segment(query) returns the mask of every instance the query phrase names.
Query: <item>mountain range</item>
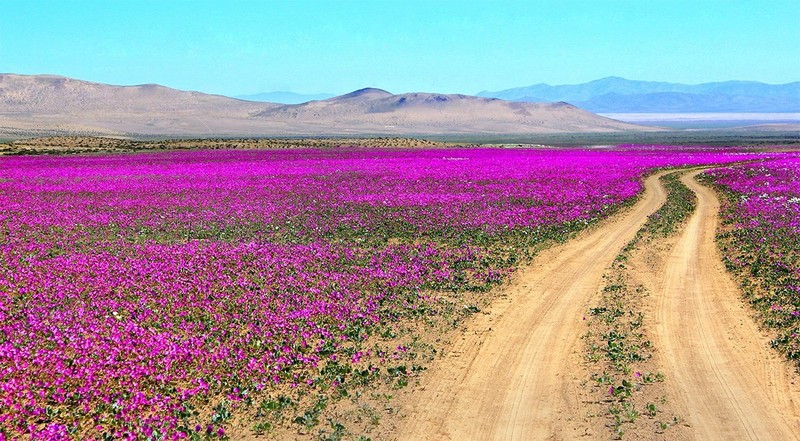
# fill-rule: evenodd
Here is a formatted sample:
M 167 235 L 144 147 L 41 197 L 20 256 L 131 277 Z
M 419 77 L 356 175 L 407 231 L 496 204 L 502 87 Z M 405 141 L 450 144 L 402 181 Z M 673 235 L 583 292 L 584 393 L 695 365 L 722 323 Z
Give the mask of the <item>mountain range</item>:
M 691 85 L 663 82 L 636 81 L 617 77 L 608 77 L 586 83 L 573 85 L 558 85 L 538 84 L 493 92 L 487 91 L 480 92 L 476 96 L 496 98 L 518 102 L 544 102 L 563 101 L 592 112 L 601 113 L 689 113 L 712 112 L 754 112 L 769 113 L 800 112 L 800 82 L 774 85 L 750 81 L 728 81 Z
M 0 74 L 0 136 L 28 136 L 36 134 L 60 134 L 190 136 L 363 135 L 423 135 L 427 134 L 605 132 L 653 129 L 609 119 L 561 102 L 551 103 L 512 102 L 495 98 L 427 93 L 392 94 L 384 90 L 368 88 L 337 97 L 298 104 L 285 104 L 249 101 L 191 91 L 181 91 L 154 84 L 119 86 L 90 82 L 53 75 L 30 75 Z

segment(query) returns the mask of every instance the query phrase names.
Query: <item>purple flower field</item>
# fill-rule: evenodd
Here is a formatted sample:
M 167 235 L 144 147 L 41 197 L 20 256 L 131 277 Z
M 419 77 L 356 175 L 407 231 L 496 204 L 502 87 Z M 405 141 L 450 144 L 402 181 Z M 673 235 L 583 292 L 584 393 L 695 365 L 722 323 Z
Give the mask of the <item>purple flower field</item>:
M 771 344 L 800 366 L 800 158 L 790 154 L 788 158 L 712 170 L 706 173 L 728 196 L 722 206 L 723 220 L 727 226 L 721 238 L 727 246 L 723 249 L 727 267 L 739 274 L 745 294 L 759 312 L 763 322 L 778 333 Z
M 774 160 L 712 170 L 706 173 L 715 178 L 716 183 L 725 187 L 738 195 L 739 201 L 726 217 L 733 223 L 735 228 L 759 228 L 763 226 L 797 237 L 800 232 L 800 157 L 791 157 L 786 159 Z
M 504 281 L 534 245 L 563 240 L 590 223 L 608 216 L 639 194 L 643 176 L 655 168 L 702 164 L 721 164 L 776 155 L 729 149 L 627 147 L 611 149 L 525 150 L 521 149 L 202 151 L 97 156 L 5 157 L 0 159 L 0 439 L 197 439 L 223 436 L 231 414 L 279 388 L 317 392 L 366 385 L 379 376 L 401 372 L 387 364 L 392 354 L 378 354 L 367 343 L 397 323 L 446 312 L 436 293 L 485 292 Z M 777 231 L 795 242 L 775 252 L 791 255 L 787 276 L 797 278 L 800 202 L 798 158 L 713 171 L 716 181 L 742 197 L 726 216 L 743 231 Z M 781 285 L 789 295 L 796 285 Z M 760 238 L 747 239 L 756 247 Z

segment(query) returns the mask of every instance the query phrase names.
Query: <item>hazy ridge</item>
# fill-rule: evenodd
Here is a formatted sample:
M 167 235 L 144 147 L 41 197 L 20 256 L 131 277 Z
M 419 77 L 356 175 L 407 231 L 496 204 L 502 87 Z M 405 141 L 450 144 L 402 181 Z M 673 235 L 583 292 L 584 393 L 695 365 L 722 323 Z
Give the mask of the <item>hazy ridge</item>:
M 693 85 L 663 82 L 636 81 L 617 77 L 609 77 L 585 83 L 572 85 L 558 85 L 538 84 L 530 86 L 513 88 L 494 92 L 487 91 L 479 92 L 478 96 L 499 98 L 511 101 L 528 102 L 565 101 L 592 112 L 603 113 L 685 113 L 708 112 L 800 112 L 800 82 L 775 85 L 749 81 L 736 81 L 716 82 Z

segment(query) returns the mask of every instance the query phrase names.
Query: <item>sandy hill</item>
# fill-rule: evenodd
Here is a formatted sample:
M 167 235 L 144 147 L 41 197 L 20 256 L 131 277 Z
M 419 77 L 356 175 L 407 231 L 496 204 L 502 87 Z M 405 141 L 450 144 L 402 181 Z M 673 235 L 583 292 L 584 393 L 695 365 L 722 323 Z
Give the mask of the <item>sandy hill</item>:
M 41 114 L 87 113 L 103 112 L 107 113 L 160 112 L 230 114 L 244 116 L 257 109 L 263 109 L 264 105 L 230 98 L 223 96 L 177 90 L 155 84 L 148 84 L 132 86 L 116 86 L 89 82 L 51 75 L 26 76 L 5 74 L 0 76 L 0 109 L 3 113 L 10 112 L 25 112 Z
M 383 90 L 370 88 L 328 99 L 292 105 L 247 101 L 197 92 L 181 91 L 153 84 L 133 86 L 115 86 L 49 75 L 32 76 L 5 74 L 0 76 L 0 134 L 81 134 L 215 136 L 388 134 L 507 133 L 595 132 L 638 130 L 642 127 L 598 116 L 564 103 L 525 103 L 470 96 L 417 93 L 395 95 Z
M 565 103 L 531 103 L 511 102 L 498 99 L 461 95 L 414 93 L 394 95 L 381 89 L 363 89 L 349 94 L 325 100 L 272 108 L 256 113 L 253 117 L 273 121 L 290 121 L 309 130 L 325 127 L 339 128 L 343 131 L 363 131 L 384 132 L 396 130 L 410 130 L 415 133 L 467 133 L 471 132 L 510 133 L 609 131 L 634 130 L 638 127 L 598 116 Z

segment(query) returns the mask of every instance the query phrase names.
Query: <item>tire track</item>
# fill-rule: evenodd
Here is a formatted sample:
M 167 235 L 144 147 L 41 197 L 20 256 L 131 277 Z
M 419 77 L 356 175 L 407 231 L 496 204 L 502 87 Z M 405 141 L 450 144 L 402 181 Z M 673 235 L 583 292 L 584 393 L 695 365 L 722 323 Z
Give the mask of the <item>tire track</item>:
M 712 191 L 693 180 L 699 171 L 684 175 L 680 180 L 697 194 L 697 208 L 672 248 L 657 259 L 662 261 L 659 267 L 648 272 L 645 265 L 636 265 L 638 278 L 643 280 L 653 294 L 648 301 L 655 323 L 653 341 L 659 352 L 658 361 L 665 371 L 669 396 L 681 408 L 695 438 L 701 440 L 800 440 L 800 389 L 795 382 L 797 377 L 780 357 L 768 348 L 767 339 L 758 329 L 741 299 L 738 287 L 725 270 L 714 241 L 720 204 Z
M 665 191 L 658 181 L 660 174 L 646 179 L 644 197 L 631 209 L 566 243 L 542 252 L 528 268 L 521 270 L 503 297 L 493 303 L 487 314 L 478 315 L 468 326 L 467 330 L 445 358 L 431 368 L 407 413 L 405 424 L 397 438 L 401 440 L 571 440 L 584 434 L 586 426 L 580 422 L 585 404 L 579 402 L 580 380 L 580 336 L 586 331 L 582 316 L 597 294 L 604 272 L 624 245 L 631 239 L 648 218 L 665 201 Z

